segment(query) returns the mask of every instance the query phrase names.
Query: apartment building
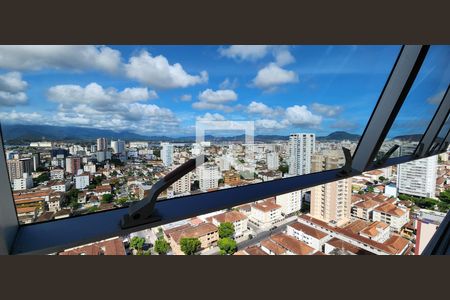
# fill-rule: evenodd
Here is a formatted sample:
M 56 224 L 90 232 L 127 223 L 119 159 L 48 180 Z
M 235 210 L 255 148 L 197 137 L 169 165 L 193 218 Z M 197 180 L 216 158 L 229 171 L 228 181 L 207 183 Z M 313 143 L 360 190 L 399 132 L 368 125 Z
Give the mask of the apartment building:
M 81 158 L 79 157 L 71 156 L 66 158 L 65 169 L 66 167 L 66 172 L 72 174 L 76 174 L 79 172 L 77 171 L 81 169 Z
M 324 251 L 323 247 L 324 247 L 325 242 L 332 238 L 328 234 L 323 232 L 301 223 L 297 222 L 287 226 L 286 234 L 293 237 L 298 240 L 304 242 L 304 243 L 318 251 Z
M 370 199 L 366 200 L 363 200 L 356 202 L 351 205 L 351 217 L 354 219 L 359 219 L 367 221 L 371 221 L 373 218 L 373 211 L 376 207 L 380 205 L 380 203 L 374 200 Z
M 283 233 L 279 233 L 269 237 L 268 239 L 261 241 L 260 246 L 263 251 L 270 255 L 311 255 L 317 251 L 305 243 L 293 237 Z
M 270 228 L 274 226 L 283 219 L 281 212 L 281 206 L 275 203 L 275 198 L 270 198 L 263 201 L 258 202 L 251 205 L 250 220 L 262 229 L 266 229 Z
M 218 181 L 221 177 L 218 167 L 216 165 L 207 163 L 197 168 L 197 172 L 199 180 L 199 186 L 201 190 L 205 191 L 218 188 Z
M 53 180 L 63 180 L 65 177 L 65 173 L 64 169 L 60 167 L 56 167 L 50 171 L 50 179 Z
M 30 175 L 33 170 L 33 163 L 31 158 L 22 158 L 20 159 L 15 159 L 7 160 L 7 165 L 9 176 L 11 181 L 15 179 L 19 179 L 22 178 L 23 174 L 26 173 Z
M 211 220 L 214 225 L 218 226 L 222 223 L 228 222 L 233 224 L 235 232 L 234 234 L 234 238 L 239 238 L 243 236 L 247 232 L 248 228 L 247 229 L 248 220 L 247 216 L 240 212 L 233 210 L 231 210 L 211 217 Z
M 201 243 L 201 249 L 208 249 L 216 245 L 219 238 L 218 227 L 213 224 L 209 223 L 200 223 L 199 225 L 195 226 L 188 224 L 166 230 L 164 233 L 168 239 L 172 250 L 174 254 L 181 255 L 185 254 L 181 251 L 180 242 L 182 238 L 198 238 Z
M 178 180 L 173 184 L 172 185 L 173 191 L 175 195 L 180 194 L 189 193 L 191 190 L 191 173 L 189 172 Z M 178 165 L 176 165 L 172 167 L 172 170 L 174 170 L 180 166 Z
M 390 225 L 391 230 L 396 232 L 400 232 L 402 227 L 409 222 L 409 209 L 402 209 L 391 203 L 387 202 L 380 205 L 373 210 L 373 221 L 380 221 Z
M 296 212 L 300 211 L 301 207 L 302 195 L 302 191 L 300 190 L 276 196 L 275 198 L 275 202 L 276 204 L 281 206 L 281 211 L 284 216 L 295 214 Z
M 172 166 L 173 162 L 173 155 L 174 149 L 173 144 L 167 143 L 161 143 L 161 148 L 162 146 L 160 153 L 161 159 L 166 167 L 171 166 Z
M 328 222 L 332 221 L 338 224 L 343 224 L 349 220 L 351 216 L 351 203 L 352 179 L 348 178 L 317 186 L 311 188 L 311 199 L 310 212 L 312 217 Z M 342 157 L 335 155 L 328 155 L 318 154 L 313 156 L 312 161 L 312 168 L 313 172 L 323 171 L 338 168 L 342 162 Z
M 432 156 L 427 158 L 411 161 L 398 165 L 397 180 L 397 187 L 399 193 L 420 197 L 425 197 L 434 198 L 435 196 L 437 172 L 437 156 Z
M 75 188 L 80 190 L 86 188 L 88 185 L 89 187 L 90 180 L 90 176 L 88 173 L 84 173 L 80 175 L 74 177 L 75 181 Z
M 289 175 L 301 175 L 311 173 L 311 157 L 315 151 L 315 134 L 309 133 L 298 133 L 294 134 L 290 134 L 288 146 L 289 150 Z
M 13 189 L 14 191 L 18 191 L 30 189 L 33 187 L 33 180 L 31 176 L 26 173 L 24 173 L 22 177 L 23 178 L 15 179 L 12 181 Z

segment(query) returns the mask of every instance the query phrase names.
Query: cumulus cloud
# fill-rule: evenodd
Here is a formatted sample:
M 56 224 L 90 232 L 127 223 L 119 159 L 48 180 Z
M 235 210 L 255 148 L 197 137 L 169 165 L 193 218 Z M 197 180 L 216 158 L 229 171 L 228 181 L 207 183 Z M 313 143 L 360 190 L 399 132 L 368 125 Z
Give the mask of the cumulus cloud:
M 227 102 L 236 101 L 238 97 L 236 93 L 232 90 L 219 90 L 215 91 L 211 89 L 207 89 L 199 94 L 199 100 L 202 101 L 212 103 L 223 103 Z
M 86 70 L 97 70 L 109 72 L 116 72 L 120 70 L 121 60 L 121 56 L 120 52 L 111 48 L 104 46 L 63 45 L 2 45 L 0 48 L 0 68 L 19 70 L 40 70 L 45 68 L 56 69 L 67 69 L 79 71 Z
M 286 84 L 298 82 L 298 75 L 293 71 L 286 70 L 280 67 L 276 63 L 271 63 L 257 72 L 257 76 L 253 79 L 252 84 L 257 87 L 266 90 L 272 90 L 278 86 L 284 84 Z
M 185 94 L 181 96 L 180 99 L 182 101 L 183 101 L 187 102 L 192 100 L 192 95 L 188 94 Z
M 219 53 L 223 56 L 239 60 L 245 60 L 254 61 L 262 58 L 266 56 L 270 49 L 270 46 L 266 45 L 234 45 L 224 48 L 219 48 Z
M 194 85 L 208 82 L 208 73 L 205 71 L 201 71 L 199 75 L 190 75 L 184 70 L 181 64 L 177 63 L 171 65 L 167 59 L 167 58 L 161 55 L 153 56 L 148 51 L 142 51 L 141 53 L 130 58 L 128 64 L 124 64 L 125 73 L 129 78 L 137 80 L 142 83 L 157 88 L 167 89 L 172 88 L 183 88 Z
M 236 101 L 239 96 L 232 90 L 217 90 L 215 91 L 211 89 L 207 89 L 200 93 L 198 97 L 199 101 L 192 104 L 193 109 L 204 110 L 210 109 L 213 110 L 220 110 L 225 112 L 229 112 L 233 111 L 233 107 L 225 104 Z
M 337 105 L 328 105 L 317 103 L 312 103 L 311 108 L 312 111 L 323 116 L 329 117 L 333 117 L 340 114 L 341 113 L 343 109 L 341 106 Z
M 294 57 L 290 52 L 287 46 L 281 46 L 276 48 L 275 48 L 274 52 L 275 62 L 278 66 L 284 66 L 292 63 L 295 62 L 295 58 Z
M 203 116 L 199 116 L 195 119 L 198 121 L 224 121 L 225 119 L 226 118 L 222 115 L 217 113 L 210 113 L 206 112 Z
M 255 122 L 255 126 L 260 129 L 271 130 L 277 130 L 285 128 L 287 124 L 274 120 L 268 119 L 262 119 L 260 120 L 256 120 Z
M 274 110 L 265 104 L 260 102 L 253 101 L 248 105 L 247 110 L 247 112 L 252 114 L 256 114 L 269 115 L 273 113 L 274 111 Z
M 48 89 L 47 96 L 50 100 L 64 105 L 71 104 L 83 104 L 83 103 L 95 106 L 115 105 L 122 103 L 129 103 L 149 100 L 159 97 L 155 91 L 150 91 L 146 88 L 126 88 L 120 92 L 114 88 L 104 88 L 100 85 L 94 82 L 83 87 L 78 85 L 62 85 L 54 86 Z
M 317 126 L 322 122 L 322 117 L 318 115 L 314 115 L 311 111 L 308 110 L 307 106 L 303 105 L 302 106 L 294 105 L 286 109 L 285 117 L 285 121 L 292 125 L 297 126 Z
M 0 105 L 8 106 L 12 106 L 26 104 L 28 98 L 25 91 L 28 85 L 26 81 L 22 80 L 21 73 L 17 72 L 8 72 L 10 73 L 0 74 Z
M 219 85 L 220 89 L 232 89 L 232 90 L 237 88 L 238 86 L 238 82 L 237 78 L 231 80 L 228 78 L 227 78 Z
M 0 120 L 2 120 L 2 122 L 9 123 L 14 123 L 19 122 L 22 124 L 42 124 L 42 122 L 45 122 L 45 118 L 39 113 L 35 112 L 27 113 L 29 112 L 18 112 L 15 110 L 11 110 L 13 111 L 5 112 L 0 112 Z
M 429 104 L 439 105 L 443 98 L 445 93 L 445 90 L 442 90 L 436 94 L 426 99 Z

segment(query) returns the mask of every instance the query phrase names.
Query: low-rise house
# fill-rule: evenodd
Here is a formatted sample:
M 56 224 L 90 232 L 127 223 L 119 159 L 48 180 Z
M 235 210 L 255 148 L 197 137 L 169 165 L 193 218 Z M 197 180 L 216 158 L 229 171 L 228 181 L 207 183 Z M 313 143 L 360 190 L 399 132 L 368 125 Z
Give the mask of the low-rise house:
M 124 244 L 122 239 L 118 237 L 113 238 L 77 247 L 64 250 L 57 255 L 126 255 Z
M 326 242 L 324 249 L 324 253 L 330 255 L 373 255 L 373 253 L 372 253 L 352 244 L 349 243 L 337 238 L 332 238 L 332 239 Z
M 234 234 L 234 238 L 239 238 L 243 236 L 247 231 L 247 220 L 248 222 L 247 215 L 246 217 L 243 213 L 233 210 L 231 210 L 211 217 L 211 220 L 214 225 L 218 226 L 222 223 L 228 222 L 233 224 L 235 232 Z
M 101 198 L 103 195 L 107 194 L 111 194 L 112 190 L 111 186 L 109 185 L 98 185 L 100 186 L 96 186 L 92 193 L 98 197 Z
M 65 198 L 64 193 L 60 192 L 55 192 L 51 194 L 50 199 L 47 203 L 48 207 L 48 211 L 57 213 L 56 212 L 60 211 Z
M 327 234 L 323 232 L 301 223 L 297 222 L 287 226 L 287 235 L 291 236 L 305 243 L 309 246 L 319 251 L 323 251 L 323 246 L 331 237 Z
M 172 228 L 164 232 L 168 238 L 172 249 L 175 254 L 180 255 L 184 254 L 181 250 L 180 242 L 182 238 L 197 238 L 200 240 L 201 246 L 200 244 L 201 249 L 208 249 L 216 245 L 219 238 L 218 229 L 214 224 L 208 223 L 202 223 L 196 226 L 188 224 L 183 225 L 179 227 Z
M 368 221 L 372 220 L 373 211 L 376 207 L 380 205 L 380 203 L 374 200 L 370 199 L 353 203 L 351 207 L 351 214 L 352 218 L 356 219 L 360 219 Z
M 251 246 L 241 250 L 237 251 L 234 255 L 268 255 L 266 252 L 261 249 L 261 247 L 257 246 Z
M 271 255 L 311 255 L 317 251 L 305 243 L 300 241 L 293 237 L 283 233 L 279 233 L 269 237 L 267 240 L 261 242 L 261 249 L 267 253 Z
M 37 217 L 38 209 L 37 207 L 17 207 L 17 216 L 20 222 L 20 223 L 25 224 L 31 223 L 35 221 L 36 217 Z
M 409 222 L 409 209 L 402 209 L 391 203 L 387 202 L 380 205 L 374 209 L 373 214 L 373 221 L 380 221 L 389 224 L 392 230 L 396 232 L 400 232 L 402 227 Z
M 251 207 L 250 220 L 254 223 L 259 227 L 263 229 L 271 228 L 272 227 L 283 219 L 281 212 L 281 206 L 275 203 L 273 197 L 268 199 L 260 202 L 254 203 Z
M 376 221 L 367 226 L 358 233 L 362 236 L 378 242 L 382 243 L 389 239 L 390 235 L 390 227 L 388 224 L 378 221 Z
M 48 182 L 47 185 L 49 187 L 53 190 L 59 192 L 66 192 L 69 190 L 70 186 L 70 182 L 62 180 L 52 180 Z
M 58 219 L 67 218 L 71 216 L 71 210 L 69 209 L 63 209 L 61 210 L 60 210 L 54 214 L 54 219 Z

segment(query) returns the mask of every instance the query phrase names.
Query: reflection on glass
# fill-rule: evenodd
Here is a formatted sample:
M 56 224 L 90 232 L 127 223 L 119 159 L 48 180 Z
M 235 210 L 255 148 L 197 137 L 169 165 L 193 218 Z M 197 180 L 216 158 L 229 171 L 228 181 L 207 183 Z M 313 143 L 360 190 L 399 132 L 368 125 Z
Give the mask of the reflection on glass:
M 21 223 L 39 222 L 123 206 L 143 198 L 154 183 L 189 159 L 203 153 L 208 154 L 209 162 L 187 175 L 161 194 L 159 198 L 171 198 L 337 168 L 344 163 L 342 146 L 354 151 L 400 50 L 398 46 L 104 46 L 1 46 L 0 53 L 10 64 L 0 64 L 0 117 L 7 150 L 8 170 Z M 198 127 L 201 122 L 210 123 L 201 134 Z M 349 185 L 337 187 L 342 195 Z M 213 123 L 219 126 L 213 130 Z
M 391 156 L 393 157 L 413 154 L 436 111 L 450 82 L 450 46 L 432 46 L 407 97 L 378 154 L 380 157 L 396 144 L 400 146 L 398 150 Z
M 450 129 L 450 114 L 449 116 L 443 125 L 437 136 L 435 140 L 435 143 L 442 143 L 446 137 Z

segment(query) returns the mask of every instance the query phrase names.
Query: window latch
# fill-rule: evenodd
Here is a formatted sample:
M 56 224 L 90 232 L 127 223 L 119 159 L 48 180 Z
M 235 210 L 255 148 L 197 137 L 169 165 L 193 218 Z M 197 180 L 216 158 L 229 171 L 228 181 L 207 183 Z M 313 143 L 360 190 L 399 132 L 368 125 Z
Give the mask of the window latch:
M 377 167 L 379 167 L 386 163 L 386 162 L 390 157 L 399 147 L 397 144 L 392 147 L 381 157 L 377 160 L 375 161 L 374 165 Z
M 122 229 L 128 228 L 159 221 L 161 217 L 155 209 L 155 205 L 158 197 L 160 194 L 178 180 L 202 164 L 208 161 L 207 157 L 204 154 L 189 160 L 162 178 L 152 186 L 147 195 L 142 200 L 132 203 L 128 209 L 128 213 L 123 216 L 120 223 Z

